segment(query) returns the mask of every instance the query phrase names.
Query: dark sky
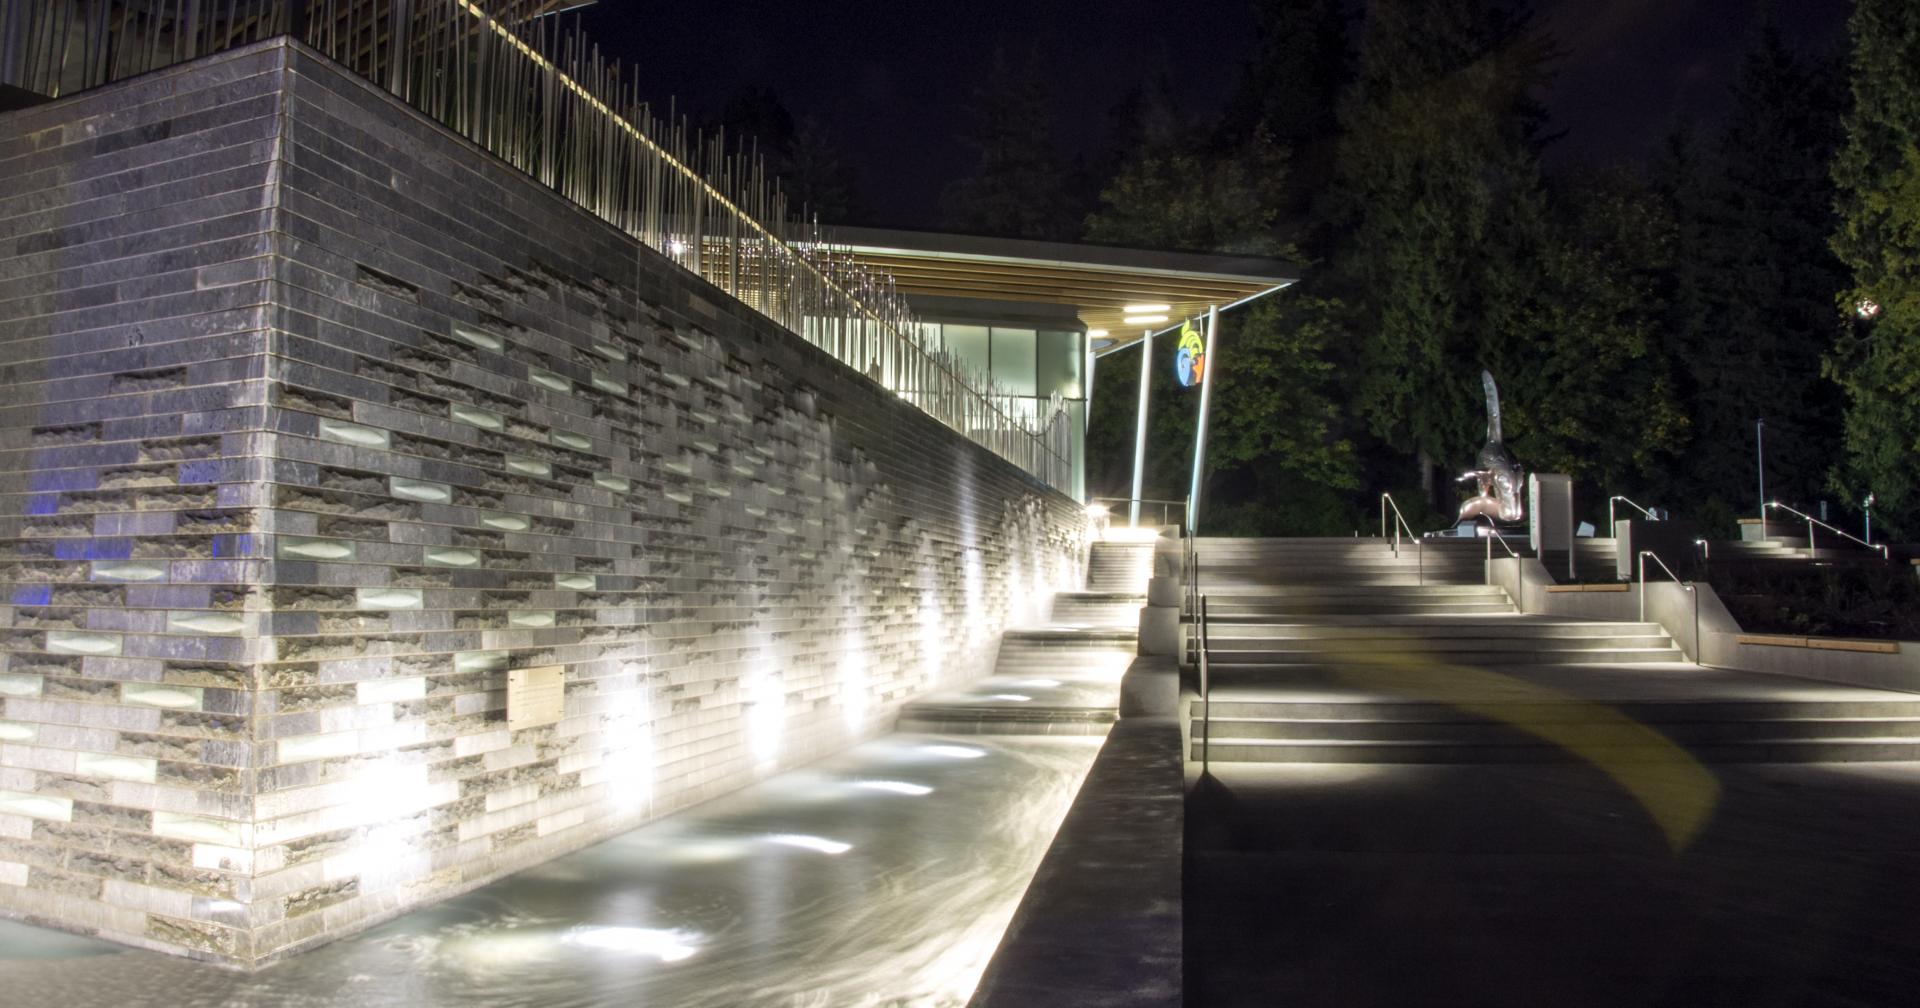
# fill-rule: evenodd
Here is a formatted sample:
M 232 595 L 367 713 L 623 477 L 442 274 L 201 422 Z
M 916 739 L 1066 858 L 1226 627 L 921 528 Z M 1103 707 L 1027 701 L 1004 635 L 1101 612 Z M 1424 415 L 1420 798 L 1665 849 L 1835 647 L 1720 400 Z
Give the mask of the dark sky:
M 999 46 L 1019 53 L 1034 45 L 1049 67 L 1066 152 L 1092 153 L 1105 135 L 1108 108 L 1153 70 L 1165 68 L 1190 111 L 1200 115 L 1219 106 L 1246 51 L 1253 20 L 1248 0 L 1109 0 L 1097 3 L 1058 3 L 1047 0 L 790 0 L 784 3 L 747 0 L 604 0 L 577 15 L 602 49 L 634 62 L 642 93 L 663 104 L 672 95 L 696 116 L 717 114 L 727 97 L 749 86 L 771 86 L 794 115 L 814 115 L 862 170 L 861 198 L 870 223 L 937 227 L 940 189 L 969 166 L 957 140 L 969 94 Z M 1754 31 L 1763 0 L 1537 0 L 1538 21 L 1555 37 L 1564 55 L 1546 99 L 1556 127 L 1568 133 L 1551 156 L 1558 163 L 1638 160 L 1684 115 L 1710 123 L 1721 113 L 1725 85 Z M 1778 0 L 1779 19 L 1788 41 L 1807 51 L 1823 50 L 1843 39 L 1847 0 Z

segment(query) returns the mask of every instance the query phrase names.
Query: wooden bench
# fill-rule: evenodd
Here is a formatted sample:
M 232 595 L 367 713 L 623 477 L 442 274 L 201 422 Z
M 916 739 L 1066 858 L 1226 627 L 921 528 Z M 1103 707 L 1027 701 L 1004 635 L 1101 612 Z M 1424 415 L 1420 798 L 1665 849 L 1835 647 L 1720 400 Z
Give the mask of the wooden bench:
M 1900 642 L 1894 641 L 1868 640 L 1742 633 L 1737 636 L 1737 643 L 1765 646 L 1794 647 L 1824 650 L 1891 654 L 1900 653 Z

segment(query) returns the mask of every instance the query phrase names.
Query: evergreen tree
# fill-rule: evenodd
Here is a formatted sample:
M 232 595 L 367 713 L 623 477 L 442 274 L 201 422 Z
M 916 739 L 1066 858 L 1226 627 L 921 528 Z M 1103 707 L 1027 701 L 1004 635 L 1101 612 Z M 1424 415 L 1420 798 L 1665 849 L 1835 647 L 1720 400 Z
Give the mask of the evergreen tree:
M 1342 326 L 1355 350 L 1353 393 L 1358 415 L 1387 446 L 1429 460 L 1417 468 L 1430 491 L 1434 463 L 1456 465 L 1471 458 L 1485 434 L 1478 375 L 1484 364 L 1509 384 L 1526 361 L 1522 323 L 1543 230 L 1537 149 L 1541 112 L 1528 93 L 1540 80 L 1547 47 L 1528 31 L 1525 18 L 1484 0 L 1378 0 L 1368 6 L 1358 78 L 1345 106 L 1346 135 L 1341 142 L 1326 229 L 1327 256 L 1314 290 L 1343 313 L 1327 322 Z
M 728 145 L 757 153 L 788 197 L 790 207 L 829 224 L 846 222 L 857 209 L 858 174 L 815 117 L 807 116 L 796 119 L 770 87 L 758 86 L 744 89 L 727 101 L 718 120 L 710 125 L 723 129 Z
M 1071 240 L 1079 236 L 1080 215 L 1070 198 L 1068 173 L 1062 168 L 1055 139 L 1055 120 L 1037 51 L 1017 65 L 997 50 L 989 70 L 974 93 L 962 141 L 975 152 L 977 160 L 973 173 L 950 184 L 943 196 L 948 227 L 966 232 L 1027 239 Z
M 1838 138 L 1838 81 L 1829 63 L 1799 60 L 1785 47 L 1770 17 L 1765 19 L 1732 84 L 1726 124 L 1703 150 L 1677 138 L 1662 163 L 1662 186 L 1676 219 L 1677 257 L 1671 331 L 1688 365 L 1680 386 L 1694 424 L 1690 443 L 1671 493 L 1716 534 L 1731 534 L 1733 516 L 1755 510 L 1755 421 L 1765 419 L 1769 495 L 1810 509 L 1822 489 L 1840 431 L 1835 385 L 1820 375 L 1820 360 L 1834 329 L 1833 295 L 1840 285 L 1839 265 L 1826 245 L 1832 230 L 1834 189 L 1826 171 Z
M 859 174 L 816 118 L 809 115 L 801 118 L 794 132 L 792 150 L 779 174 L 791 204 L 827 224 L 845 223 L 859 211 Z
M 1577 180 L 1555 201 L 1549 240 L 1541 247 L 1538 296 L 1527 303 L 1525 356 L 1508 364 L 1508 437 L 1517 455 L 1538 471 L 1566 473 L 1590 490 L 1584 497 L 1592 502 L 1615 492 L 1662 502 L 1690 424 L 1678 396 L 1675 349 L 1665 338 L 1665 318 L 1672 291 L 1676 226 L 1665 203 L 1637 179 L 1620 171 Z
M 1835 484 L 1850 503 L 1874 492 L 1876 520 L 1900 535 L 1913 536 L 1920 524 L 1920 386 L 1920 8 L 1906 0 L 1857 0 L 1850 22 L 1852 107 L 1844 119 L 1844 141 L 1833 163 L 1832 176 L 1838 190 L 1839 223 L 1831 247 L 1851 272 L 1851 287 L 1840 296 L 1840 306 L 1852 319 L 1836 344 L 1828 368 L 1845 392 L 1845 456 L 1835 472 Z
M 1334 109 L 1352 71 L 1339 0 L 1254 0 L 1255 29 L 1252 53 L 1244 64 L 1216 131 L 1216 146 L 1230 148 L 1257 136 L 1284 152 L 1290 167 L 1280 198 L 1283 234 L 1288 237 L 1310 217 L 1313 202 L 1329 185 L 1339 130 Z
M 1232 147 L 1210 145 L 1207 128 L 1182 125 L 1166 80 L 1161 76 L 1143 96 L 1131 96 L 1123 105 L 1137 117 L 1125 162 L 1100 195 L 1101 206 L 1087 220 L 1085 234 L 1089 241 L 1154 248 L 1250 254 L 1281 254 L 1286 250 L 1277 235 L 1284 197 L 1286 172 L 1285 155 L 1259 130 Z

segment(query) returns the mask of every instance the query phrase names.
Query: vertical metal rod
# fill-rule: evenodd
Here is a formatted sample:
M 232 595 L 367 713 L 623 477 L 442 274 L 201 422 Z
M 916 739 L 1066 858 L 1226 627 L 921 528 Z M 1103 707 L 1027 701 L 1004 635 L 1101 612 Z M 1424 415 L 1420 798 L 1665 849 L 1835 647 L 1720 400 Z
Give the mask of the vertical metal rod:
M 1638 600 L 1639 610 L 1638 621 L 1644 623 L 1646 618 L 1645 614 L 1646 608 L 1646 590 L 1645 565 L 1646 551 L 1640 551 L 1637 556 L 1639 589 L 1638 590 Z
M 1756 467 L 1760 508 L 1761 540 L 1767 539 L 1767 501 L 1764 477 L 1764 418 L 1756 420 Z
M 1203 477 L 1206 453 L 1211 392 L 1218 363 L 1216 356 L 1218 321 L 1218 305 L 1209 305 L 1207 320 L 1207 334 L 1203 355 L 1199 412 L 1195 441 L 1192 477 L 1190 483 L 1187 521 L 1189 529 L 1197 529 L 1200 514 Z
M 1141 342 L 1142 351 L 1137 406 L 1135 448 L 1129 514 L 1131 527 L 1137 527 L 1143 486 L 1150 380 L 1152 331 L 1149 327 Z

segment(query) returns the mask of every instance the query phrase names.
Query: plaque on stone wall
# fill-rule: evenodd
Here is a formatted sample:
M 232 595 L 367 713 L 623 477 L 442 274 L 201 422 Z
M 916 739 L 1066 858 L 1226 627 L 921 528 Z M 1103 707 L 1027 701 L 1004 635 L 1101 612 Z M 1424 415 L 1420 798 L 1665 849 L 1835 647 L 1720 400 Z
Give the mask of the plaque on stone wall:
M 508 671 L 507 720 L 510 731 L 560 722 L 564 714 L 564 666 L 553 665 Z

